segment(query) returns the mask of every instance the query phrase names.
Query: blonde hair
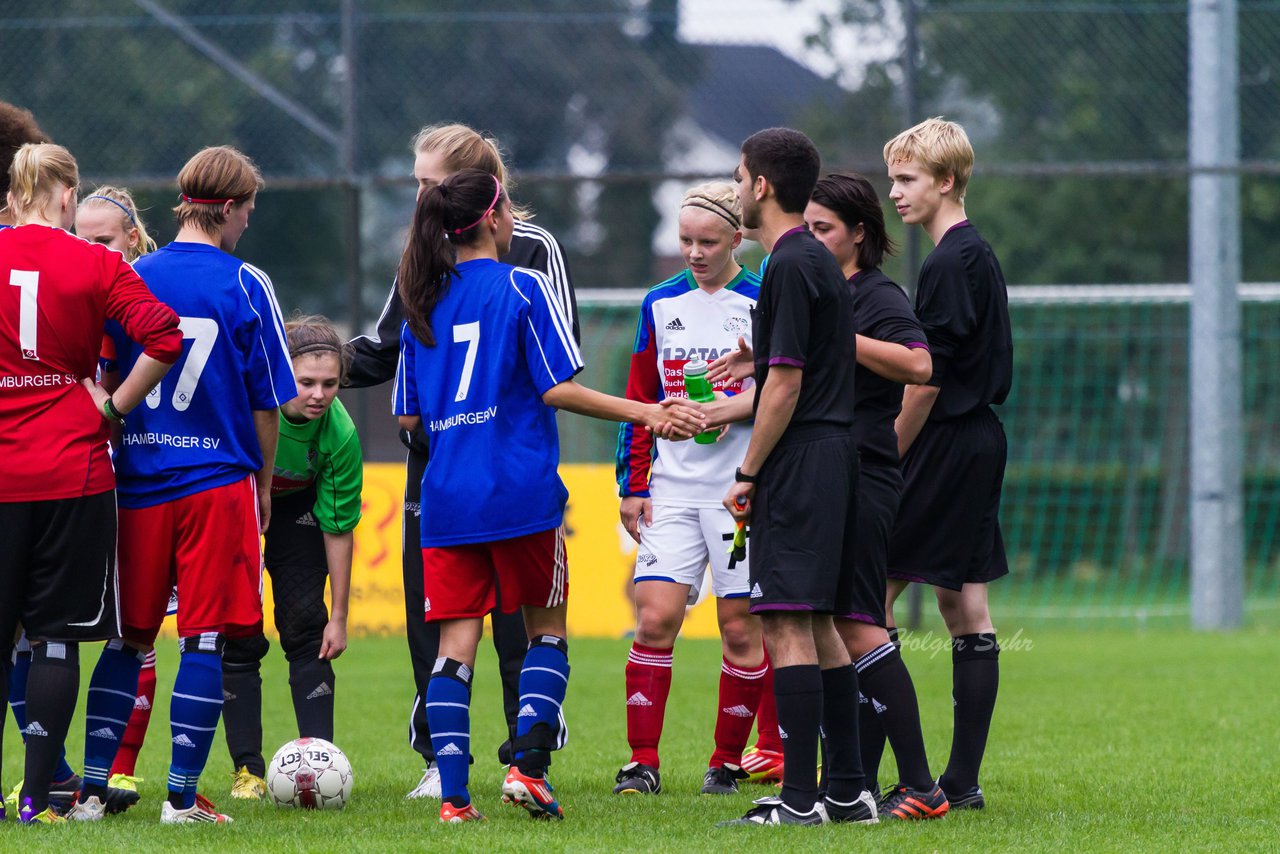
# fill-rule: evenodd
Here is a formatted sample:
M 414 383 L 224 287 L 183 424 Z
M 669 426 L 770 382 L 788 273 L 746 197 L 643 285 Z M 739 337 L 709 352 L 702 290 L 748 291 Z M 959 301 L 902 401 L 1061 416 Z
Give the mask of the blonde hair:
M 696 207 L 718 215 L 733 231 L 739 231 L 743 228 L 742 221 L 743 217 L 741 203 L 734 186 L 726 182 L 709 182 L 690 188 L 684 195 L 680 208 Z
M 138 233 L 138 240 L 136 244 L 127 246 L 125 253 L 126 260 L 131 263 L 141 256 L 154 251 L 157 247 L 157 243 L 149 234 L 141 218 L 135 202 L 128 189 L 103 184 L 82 200 L 80 207 L 101 207 L 111 209 L 122 217 L 124 230 L 126 234 L 132 229 L 136 229 Z
M 229 200 L 242 205 L 265 186 L 260 171 L 249 157 L 233 147 L 219 146 L 202 149 L 186 163 L 177 177 L 182 199 L 173 210 L 180 226 L 190 225 L 207 233 L 217 232 L 226 221 L 222 203 Z
M 21 224 L 41 209 L 56 192 L 65 187 L 79 188 L 78 166 L 74 158 L 65 147 L 49 143 L 27 143 L 18 148 L 9 170 L 10 186 L 8 197 L 11 201 L 10 208 L 15 222 Z
M 936 180 L 950 176 L 954 178 L 953 196 L 957 202 L 963 203 L 968 182 L 971 176 L 974 160 L 973 148 L 963 128 L 957 123 L 934 117 L 902 132 L 885 144 L 883 154 L 886 165 L 913 160 L 923 165 Z
M 346 385 L 348 371 L 353 359 L 353 351 L 326 317 L 319 315 L 306 315 L 296 314 L 284 325 L 291 359 L 306 355 L 321 355 L 325 353 L 338 355 L 340 371 L 340 385 Z
M 415 155 L 427 152 L 442 153 L 444 169 L 451 174 L 469 168 L 487 172 L 498 179 L 509 201 L 513 183 L 504 164 L 500 146 L 496 138 L 481 133 L 462 123 L 443 123 L 424 127 L 415 135 L 411 147 Z M 534 215 L 532 209 L 511 201 L 511 213 L 517 220 L 531 220 Z

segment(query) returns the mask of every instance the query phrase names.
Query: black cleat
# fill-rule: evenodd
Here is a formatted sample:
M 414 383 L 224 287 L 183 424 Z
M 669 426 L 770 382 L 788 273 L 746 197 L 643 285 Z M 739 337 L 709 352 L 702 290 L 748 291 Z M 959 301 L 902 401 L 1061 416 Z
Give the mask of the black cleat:
M 946 795 L 951 810 L 980 810 L 985 808 L 985 799 L 981 787 L 976 785 L 965 792 L 953 795 L 949 794 Z
M 878 823 L 878 811 L 875 799 L 869 790 L 865 790 L 851 803 L 836 802 L 826 796 L 820 803 L 822 811 L 826 814 L 828 821 L 835 823 L 847 823 L 870 824 Z
M 117 814 L 125 811 L 139 802 L 141 796 L 137 791 L 113 787 L 108 787 L 104 803 L 107 814 Z
M 48 799 L 49 806 L 59 815 L 65 815 L 75 803 L 82 786 L 82 779 L 78 775 L 74 775 L 62 781 L 58 781 L 51 784 Z
M 708 769 L 705 775 L 700 793 L 706 795 L 725 795 L 739 793 L 738 781 L 747 780 L 750 775 L 740 767 L 731 763 L 727 763 L 721 766 L 713 767 Z
M 718 827 L 770 825 L 821 825 L 827 822 L 826 814 L 816 806 L 804 814 L 798 813 L 789 807 L 778 797 L 767 797 L 753 801 L 757 805 L 740 818 L 718 823 Z
M 900 785 L 886 792 L 878 805 L 880 814 L 884 819 L 915 820 L 941 818 L 949 811 L 950 804 L 941 787 L 934 784 L 932 791 L 919 790 Z
M 635 762 L 631 762 L 621 768 L 615 779 L 617 784 L 613 789 L 614 794 L 658 794 L 661 790 L 661 779 L 658 769 Z

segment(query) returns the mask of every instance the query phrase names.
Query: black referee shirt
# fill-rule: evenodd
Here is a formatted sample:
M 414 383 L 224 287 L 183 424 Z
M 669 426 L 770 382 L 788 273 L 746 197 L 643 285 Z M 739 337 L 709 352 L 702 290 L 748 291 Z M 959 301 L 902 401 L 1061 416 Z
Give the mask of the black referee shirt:
M 932 422 L 958 418 L 992 404 L 1003 404 L 1011 388 L 1013 351 L 1006 284 L 996 255 L 976 229 L 965 220 L 950 229 L 926 259 L 920 271 L 915 308 L 931 351 L 934 373 L 928 384 L 941 389 L 929 417 Z
M 866 337 L 918 349 L 928 349 L 926 337 L 905 293 L 877 268 L 857 272 L 850 281 L 853 287 L 857 332 Z M 855 420 L 854 433 L 862 459 L 896 466 L 899 461 L 895 420 L 901 409 L 903 385 L 858 364 L 856 371 Z
M 759 404 L 759 390 L 764 386 L 771 366 L 784 365 L 803 369 L 803 378 L 795 410 L 783 439 L 797 428 L 827 424 L 835 430 L 848 430 L 854 422 L 855 398 L 855 325 L 853 293 L 833 255 L 807 230 L 799 226 L 784 234 L 776 243 L 766 265 L 758 303 L 753 313 L 753 334 L 756 386 L 755 407 Z

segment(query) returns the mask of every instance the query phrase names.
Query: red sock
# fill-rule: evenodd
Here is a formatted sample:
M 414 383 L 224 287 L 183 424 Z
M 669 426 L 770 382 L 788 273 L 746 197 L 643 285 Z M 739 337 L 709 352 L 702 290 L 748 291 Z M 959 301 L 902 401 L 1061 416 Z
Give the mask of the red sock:
M 154 650 L 148 653 L 139 675 L 139 685 L 134 707 L 111 769 L 111 775 L 120 774 L 134 777 L 137 757 L 145 738 L 156 693 L 155 653 Z
M 766 652 L 765 661 L 768 670 L 761 680 L 761 694 L 757 712 L 757 749 L 782 753 L 783 747 L 779 733 L 777 711 L 774 690 L 773 669 Z
M 763 662 L 751 669 L 738 668 L 724 658 L 720 677 L 718 710 L 714 736 L 715 748 L 709 763 L 710 767 L 718 767 L 728 763 L 739 765 L 760 703 L 762 685 L 770 668 Z
M 663 649 L 647 647 L 638 643 L 633 643 L 626 668 L 627 737 L 632 750 L 631 761 L 659 768 L 658 747 L 670 688 L 673 656 L 671 648 Z

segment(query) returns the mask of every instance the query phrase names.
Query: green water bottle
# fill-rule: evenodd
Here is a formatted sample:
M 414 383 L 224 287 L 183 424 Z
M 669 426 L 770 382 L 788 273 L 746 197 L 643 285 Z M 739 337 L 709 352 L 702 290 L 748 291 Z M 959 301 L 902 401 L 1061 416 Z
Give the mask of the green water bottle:
M 707 403 L 714 400 L 712 385 L 707 378 L 708 364 L 705 360 L 697 359 L 686 362 L 683 369 L 684 386 L 689 399 L 701 403 Z M 697 444 L 714 444 L 720 430 L 713 429 L 700 433 L 693 438 Z

